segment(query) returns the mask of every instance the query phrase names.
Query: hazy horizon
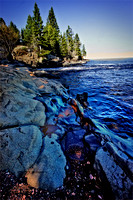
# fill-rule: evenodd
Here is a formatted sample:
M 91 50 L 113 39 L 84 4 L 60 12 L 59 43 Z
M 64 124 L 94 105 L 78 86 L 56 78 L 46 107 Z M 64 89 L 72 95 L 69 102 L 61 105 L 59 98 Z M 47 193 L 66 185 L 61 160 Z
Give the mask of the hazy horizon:
M 95 54 L 91 54 L 86 56 L 87 59 L 122 59 L 129 58 L 133 58 L 133 52 L 126 52 L 124 53 L 116 53 L 112 54 L 114 53 L 110 54 L 112 53 L 107 53 Z

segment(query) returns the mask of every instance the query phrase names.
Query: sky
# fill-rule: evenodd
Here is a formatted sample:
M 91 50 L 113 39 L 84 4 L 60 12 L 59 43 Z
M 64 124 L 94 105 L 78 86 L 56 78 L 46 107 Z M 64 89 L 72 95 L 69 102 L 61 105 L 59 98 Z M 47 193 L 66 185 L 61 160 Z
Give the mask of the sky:
M 33 12 L 35 1 L 40 9 L 40 13 L 43 20 L 43 24 L 45 25 L 51 5 L 53 7 L 59 28 L 62 33 L 66 31 L 68 24 L 72 29 L 75 35 L 77 32 L 83 45 L 84 43 L 87 53 L 86 57 L 91 59 L 98 58 L 106 58 L 133 57 L 133 0 L 35 0 L 0 0 L 0 17 L 2 17 L 8 26 L 11 20 L 21 31 L 21 28 L 25 28 L 28 15 L 33 16 Z

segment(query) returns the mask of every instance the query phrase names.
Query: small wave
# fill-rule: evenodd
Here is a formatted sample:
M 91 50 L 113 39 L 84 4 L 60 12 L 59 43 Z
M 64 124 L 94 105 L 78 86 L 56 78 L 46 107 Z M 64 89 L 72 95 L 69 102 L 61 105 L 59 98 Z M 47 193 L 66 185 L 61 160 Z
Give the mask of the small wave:
M 105 63 L 107 64 L 102 63 L 97 65 L 101 66 L 110 66 L 111 65 L 112 66 L 116 66 L 116 64 L 110 63 Z M 94 64 L 96 65 L 98 64 Z
M 88 68 L 81 66 L 77 67 L 66 67 L 60 68 L 60 71 L 67 71 L 71 70 L 69 71 L 74 70 L 75 72 L 75 70 L 79 71 L 77 70 L 84 70 L 88 69 Z

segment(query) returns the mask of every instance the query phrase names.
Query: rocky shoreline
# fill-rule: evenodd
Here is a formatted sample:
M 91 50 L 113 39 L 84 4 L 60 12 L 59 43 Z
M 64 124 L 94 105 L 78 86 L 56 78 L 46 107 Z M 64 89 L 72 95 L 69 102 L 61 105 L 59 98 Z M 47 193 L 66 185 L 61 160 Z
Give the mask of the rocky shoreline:
M 66 67 L 73 66 L 86 64 L 89 60 L 90 59 L 83 59 L 81 60 L 74 60 L 76 61 L 72 60 L 63 62 L 63 67 Z
M 52 79 L 36 77 L 32 71 L 22 63 L 17 61 L 13 63 L 1 62 L 0 69 L 0 161 L 1 177 L 5 177 L 9 178 L 15 175 L 18 178 L 13 177 L 14 184 L 7 195 L 9 199 L 13 199 L 16 194 L 21 197 L 39 199 L 43 198 L 50 199 L 64 199 L 132 199 L 132 186 L 131 177 L 133 166 L 132 159 L 126 156 L 122 150 L 112 143 L 108 136 L 102 135 L 102 127 L 89 119 L 84 117 L 84 106 L 87 106 L 87 98 L 83 95 L 78 101 L 70 97 L 67 91 L 59 81 Z M 4 192 L 4 185 L 2 182 L 1 191 L 1 198 L 3 198 Z M 20 194 L 19 190 L 24 191 Z M 107 197 L 107 192 L 110 195 Z M 16 181 L 18 180 L 22 183 Z
M 25 46 L 19 45 L 13 50 L 13 59 L 17 61 L 25 63 L 26 65 L 30 65 L 33 69 L 40 68 L 52 68 L 63 67 L 67 67 L 79 65 L 82 65 L 88 62 L 89 60 L 90 59 L 85 59 L 79 60 L 78 58 L 68 59 L 60 59 L 60 58 L 55 56 L 49 55 L 47 59 L 42 57 L 39 57 L 37 53 L 34 51 Z

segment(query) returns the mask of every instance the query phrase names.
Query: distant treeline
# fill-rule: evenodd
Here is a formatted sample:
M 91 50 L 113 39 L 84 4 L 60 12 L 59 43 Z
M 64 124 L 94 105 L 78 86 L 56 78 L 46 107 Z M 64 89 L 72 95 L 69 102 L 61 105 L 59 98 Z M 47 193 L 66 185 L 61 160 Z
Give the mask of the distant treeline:
M 34 49 L 38 54 L 40 56 L 46 56 L 50 54 L 62 58 L 68 58 L 73 59 L 71 58 L 77 57 L 77 59 L 82 59 L 86 54 L 85 46 L 81 44 L 80 39 L 77 33 L 74 36 L 72 29 L 69 25 L 67 29 L 63 34 L 60 31 L 55 15 L 53 8 L 52 6 L 49 12 L 46 24 L 44 27 L 43 23 L 37 3 L 35 3 L 33 12 L 33 16 L 29 15 L 27 19 L 27 23 L 25 28 L 21 29 L 21 34 L 19 31 L 16 26 L 12 21 L 8 27 L 7 27 L 3 19 L 1 17 L 0 20 L 0 38 L 0 45 L 10 54 L 9 52 L 12 51 L 16 43 L 20 41 L 25 45 L 29 46 L 29 47 Z M 6 36 L 8 40 L 8 42 L 4 41 L 3 33 L 4 35 L 6 31 Z M 10 41 L 13 40 L 13 42 Z

